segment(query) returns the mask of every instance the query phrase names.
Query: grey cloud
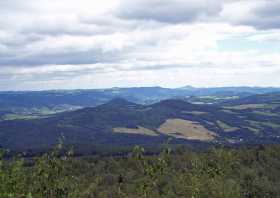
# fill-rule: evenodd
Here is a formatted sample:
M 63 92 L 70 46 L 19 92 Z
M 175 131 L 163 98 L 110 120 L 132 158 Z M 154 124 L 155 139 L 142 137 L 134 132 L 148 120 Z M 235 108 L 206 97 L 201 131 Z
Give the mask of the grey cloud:
M 25 35 L 16 33 L 17 34 L 13 34 L 8 32 L 6 33 L 8 36 L 1 38 L 1 36 L 0 35 L 1 41 L 0 39 L 0 44 L 6 47 L 7 48 L 15 48 L 24 46 L 30 44 L 34 42 L 41 41 L 39 40 L 43 39 L 43 36 L 38 34 L 29 34 Z
M 43 22 L 39 20 L 35 23 L 29 24 L 20 31 L 20 33 L 25 34 L 37 34 L 43 36 L 50 36 L 71 35 L 75 35 L 79 36 L 82 35 L 86 36 L 91 35 L 102 35 L 106 34 L 111 33 L 116 30 L 111 29 L 113 27 L 97 24 L 84 23 L 83 21 L 77 21 L 73 22 L 61 21 L 56 23 L 52 23 L 48 24 L 47 22 L 43 23 Z
M 255 12 L 258 15 L 262 17 L 278 17 L 280 14 L 279 12 L 280 8 L 280 2 L 274 1 L 266 1 L 263 5 L 263 6 L 256 9 Z
M 52 65 L 75 65 L 92 64 L 100 62 L 111 62 L 119 58 L 115 54 L 107 53 L 103 53 L 102 51 L 98 50 L 90 50 L 88 51 L 76 52 L 60 53 L 54 54 L 42 53 L 37 55 L 25 56 L 16 56 L 2 57 L 0 60 L 0 66 L 9 66 L 13 67 L 20 66 L 28 66 L 33 67 L 31 66 Z
M 150 65 L 148 64 L 144 66 L 138 66 L 131 68 L 124 68 L 120 66 L 116 66 L 116 69 L 119 71 L 152 71 L 163 70 L 178 69 L 183 68 L 183 69 L 196 67 L 198 66 L 202 66 L 202 64 L 183 64 L 175 64 L 167 63 L 165 64 L 154 64 Z
M 152 20 L 161 22 L 166 23 L 183 23 L 192 22 L 204 18 L 212 17 L 217 16 L 222 9 L 222 3 L 218 0 L 158 0 L 133 0 L 135 1 L 128 0 L 124 0 L 121 4 L 119 8 L 116 12 L 117 16 L 128 19 L 148 20 Z
M 256 20 L 250 21 L 249 20 L 247 24 L 250 25 L 257 27 L 259 29 L 279 29 L 280 27 L 280 16 L 277 17 L 273 19 L 263 19 L 261 22 Z
M 255 12 L 255 13 L 258 18 L 258 20 L 255 20 L 255 26 L 262 29 L 272 28 L 280 28 L 280 1 L 268 1 L 261 7 L 256 9 Z
M 253 7 L 252 11 L 251 15 L 240 20 L 238 23 L 255 27 L 258 29 L 279 29 L 280 27 L 280 1 L 276 0 L 277 1 L 259 1 L 253 2 L 255 7 L 254 9 Z

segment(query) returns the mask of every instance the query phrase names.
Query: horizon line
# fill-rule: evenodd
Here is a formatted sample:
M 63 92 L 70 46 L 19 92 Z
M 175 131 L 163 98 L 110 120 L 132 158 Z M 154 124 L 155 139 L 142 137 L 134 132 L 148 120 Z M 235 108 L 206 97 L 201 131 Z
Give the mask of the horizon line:
M 199 86 L 185 85 L 187 86 L 174 87 L 154 86 L 126 86 L 121 86 L 101 88 L 68 88 L 62 89 L 64 88 L 52 89 L 35 89 L 11 90 L 0 90 L 0 92 L 45 92 L 50 91 L 48 92 L 55 91 L 77 91 L 82 90 L 80 91 L 101 90 L 105 90 L 120 89 L 124 89 L 143 88 L 153 88 L 172 89 L 188 89 L 186 88 L 193 89 L 202 89 L 229 88 L 252 88 L 271 89 L 280 89 L 280 86 L 251 86 L 245 85 L 233 86 L 235 85 L 229 86 L 213 86 L 205 87 Z

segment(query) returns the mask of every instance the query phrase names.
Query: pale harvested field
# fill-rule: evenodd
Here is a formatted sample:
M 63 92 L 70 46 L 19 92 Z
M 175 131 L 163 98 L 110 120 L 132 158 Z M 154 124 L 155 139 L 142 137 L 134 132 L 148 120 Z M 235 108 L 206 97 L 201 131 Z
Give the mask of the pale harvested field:
M 215 133 L 207 129 L 198 123 L 187 120 L 179 119 L 168 119 L 157 130 L 161 133 L 172 136 L 178 138 L 182 138 L 190 140 L 194 140 L 209 141 L 215 139 L 216 135 Z
M 131 128 L 121 127 L 113 128 L 113 132 L 118 133 L 136 134 L 146 135 L 151 136 L 158 136 L 158 134 L 152 130 L 139 126 L 136 128 Z
M 224 107 L 226 109 L 240 110 L 251 109 L 257 109 L 269 107 L 268 105 L 264 104 L 244 104 L 242 105 L 238 105 L 234 106 Z
M 225 132 L 233 132 L 239 130 L 239 128 L 238 127 L 234 127 L 227 124 L 223 122 L 218 120 L 217 123 L 220 128 Z

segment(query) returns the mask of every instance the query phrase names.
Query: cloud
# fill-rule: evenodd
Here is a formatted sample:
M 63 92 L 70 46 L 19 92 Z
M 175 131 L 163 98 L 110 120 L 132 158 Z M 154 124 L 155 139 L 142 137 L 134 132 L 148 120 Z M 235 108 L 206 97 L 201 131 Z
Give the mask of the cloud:
M 263 33 L 255 35 L 252 36 L 248 38 L 249 40 L 257 42 L 263 42 L 278 43 L 280 42 L 280 32 L 275 31 L 277 32 L 272 31 L 272 32 Z
M 222 85 L 228 83 L 244 83 L 245 78 L 249 79 L 250 84 L 267 83 L 268 75 L 272 73 L 279 74 L 279 48 L 277 44 L 280 33 L 278 25 L 278 0 L 273 5 L 270 1 L 258 0 L 247 0 L 241 1 L 223 0 L 103 0 L 98 2 L 90 0 L 59 0 L 55 1 L 43 0 L 10 0 L 0 2 L 0 89 L 36 89 L 59 88 L 81 88 L 146 85 L 181 86 L 185 84 L 202 85 Z M 261 78 L 261 72 L 267 75 Z M 209 75 L 213 76 L 219 79 L 212 79 Z M 280 83 L 276 81 L 270 83 Z
M 280 11 L 279 13 L 280 7 L 280 1 L 265 1 L 258 7 L 254 10 L 256 17 L 257 15 L 256 19 L 251 21 L 256 27 L 263 29 L 266 29 L 273 28 L 271 29 L 278 28 L 276 29 L 280 28 Z
M 128 0 L 123 0 L 120 4 L 116 12 L 118 16 L 124 18 L 128 19 L 147 20 L 152 20 L 165 23 L 187 23 L 195 21 L 200 19 L 204 19 L 218 15 L 222 8 L 221 2 L 216 0 L 172 0 L 174 1 L 166 0 L 136 0 L 132 1 Z
M 273 1 L 261 0 L 246 0 L 244 1 L 235 1 L 225 4 L 223 11 L 221 13 L 221 18 L 224 18 L 230 22 L 237 24 L 252 26 L 258 29 L 280 29 L 280 1 L 278 0 Z

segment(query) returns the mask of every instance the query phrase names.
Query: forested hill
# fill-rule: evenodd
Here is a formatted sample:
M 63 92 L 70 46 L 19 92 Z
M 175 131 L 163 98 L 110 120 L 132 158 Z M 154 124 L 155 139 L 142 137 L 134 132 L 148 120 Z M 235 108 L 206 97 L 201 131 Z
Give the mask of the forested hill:
M 129 146 L 138 145 L 148 146 L 161 144 L 171 138 L 173 144 L 218 144 L 260 144 L 275 143 L 279 142 L 279 134 L 280 122 L 278 109 L 280 105 L 273 100 L 273 106 L 267 100 L 265 105 L 247 104 L 241 105 L 204 105 L 192 104 L 184 100 L 174 99 L 165 100 L 151 105 L 142 105 L 129 102 L 123 99 L 117 98 L 105 104 L 95 107 L 91 107 L 83 108 L 75 111 L 60 113 L 44 118 L 38 119 L 16 120 L 0 121 L 0 145 L 5 148 L 24 150 L 29 149 L 35 149 L 48 148 L 57 143 L 57 141 L 63 134 L 67 143 L 75 145 Z

